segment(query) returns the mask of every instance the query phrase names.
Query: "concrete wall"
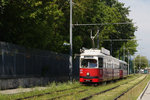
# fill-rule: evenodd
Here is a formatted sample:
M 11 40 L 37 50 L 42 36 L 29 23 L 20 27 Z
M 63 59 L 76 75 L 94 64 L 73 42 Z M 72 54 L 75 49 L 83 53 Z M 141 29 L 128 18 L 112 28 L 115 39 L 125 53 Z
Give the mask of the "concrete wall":
M 67 81 L 69 79 L 67 77 L 63 77 L 55 79 L 56 78 L 47 78 L 49 77 L 45 78 L 41 77 L 42 78 L 37 77 L 33 77 L 31 78 L 20 78 L 6 79 L 0 79 L 0 90 L 11 89 L 21 87 L 26 87 L 41 86 L 48 85 L 49 83 L 55 80 L 55 81 L 59 81 L 59 82 L 63 80 L 63 81 Z

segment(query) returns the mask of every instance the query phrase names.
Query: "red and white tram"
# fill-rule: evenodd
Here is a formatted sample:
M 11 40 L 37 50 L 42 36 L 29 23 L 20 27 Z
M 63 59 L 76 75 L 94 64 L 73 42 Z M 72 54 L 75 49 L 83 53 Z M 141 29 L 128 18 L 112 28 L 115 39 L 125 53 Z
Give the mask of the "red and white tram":
M 125 77 L 127 76 L 127 63 L 111 56 L 110 53 L 111 52 L 103 48 L 101 50 L 95 49 L 82 50 L 82 53 L 80 55 L 80 75 L 79 79 L 81 83 L 91 82 L 96 83 L 106 81 L 113 80 Z

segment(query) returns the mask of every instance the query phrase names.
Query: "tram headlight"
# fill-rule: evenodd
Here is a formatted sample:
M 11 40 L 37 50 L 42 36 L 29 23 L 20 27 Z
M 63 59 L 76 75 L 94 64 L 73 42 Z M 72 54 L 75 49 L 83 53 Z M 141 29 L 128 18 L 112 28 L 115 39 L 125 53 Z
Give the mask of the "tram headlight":
M 87 76 L 90 76 L 90 73 L 87 73 Z

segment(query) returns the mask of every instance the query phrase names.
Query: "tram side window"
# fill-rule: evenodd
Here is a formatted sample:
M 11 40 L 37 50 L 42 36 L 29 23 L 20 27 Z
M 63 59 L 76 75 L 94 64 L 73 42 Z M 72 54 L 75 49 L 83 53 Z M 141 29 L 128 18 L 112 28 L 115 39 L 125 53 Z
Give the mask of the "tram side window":
M 123 65 L 123 69 L 125 70 L 126 69 L 126 65 L 124 63 Z
M 88 67 L 88 63 L 86 59 L 85 61 L 84 58 L 81 63 L 82 68 L 87 68 Z
M 125 64 L 123 64 L 123 70 L 125 70 Z
M 122 68 L 124 71 L 124 64 L 122 64 Z
M 127 70 L 127 66 L 128 65 L 124 64 L 125 68 L 123 69 Z
M 122 68 L 122 64 L 120 62 L 119 67 L 121 70 Z
M 121 62 L 121 69 L 123 69 L 123 64 Z
M 99 68 L 102 68 L 103 66 L 103 58 L 98 58 L 99 62 Z
M 122 64 L 122 68 L 123 70 L 127 70 L 127 65 L 126 64 Z

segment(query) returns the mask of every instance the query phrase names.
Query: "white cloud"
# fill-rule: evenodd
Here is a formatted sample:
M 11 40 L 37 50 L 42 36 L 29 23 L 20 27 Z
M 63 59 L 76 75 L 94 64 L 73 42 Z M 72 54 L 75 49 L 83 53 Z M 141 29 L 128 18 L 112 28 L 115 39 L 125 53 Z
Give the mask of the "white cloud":
M 150 59 L 150 52 L 149 54 L 150 48 L 150 8 L 149 4 L 150 6 L 150 1 L 148 0 L 119 0 L 120 2 L 124 2 L 125 4 L 125 6 L 130 6 L 130 11 L 131 9 L 130 15 L 129 17 L 134 20 L 132 21 L 137 23 L 136 24 L 138 27 L 138 29 L 135 34 L 138 39 L 142 39 L 139 41 L 138 40 L 139 45 L 138 50 L 140 54 L 141 52 L 141 55 L 148 56 L 146 57 Z

